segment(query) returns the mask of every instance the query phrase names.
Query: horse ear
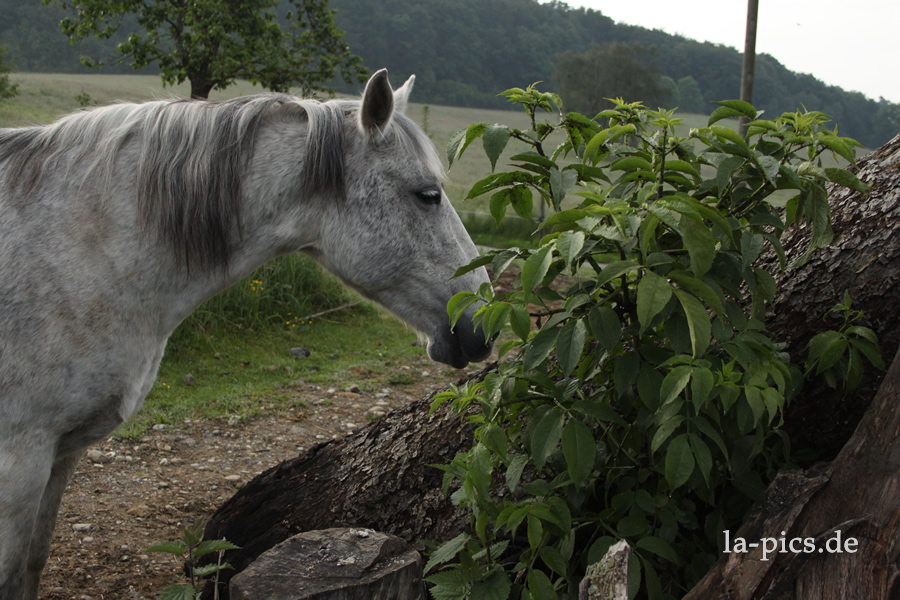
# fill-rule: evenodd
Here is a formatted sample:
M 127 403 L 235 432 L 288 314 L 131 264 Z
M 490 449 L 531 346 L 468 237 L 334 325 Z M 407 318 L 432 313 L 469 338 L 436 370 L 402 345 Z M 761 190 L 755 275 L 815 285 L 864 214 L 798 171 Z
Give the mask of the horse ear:
M 360 121 L 363 129 L 369 132 L 382 131 L 390 121 L 394 108 L 394 95 L 389 83 L 387 69 L 381 69 L 374 74 L 367 83 L 363 95 L 360 111 Z
M 401 113 L 405 113 L 409 96 L 413 87 L 415 79 L 415 75 L 411 75 L 409 78 L 401 87 L 394 91 L 394 97 L 395 111 Z

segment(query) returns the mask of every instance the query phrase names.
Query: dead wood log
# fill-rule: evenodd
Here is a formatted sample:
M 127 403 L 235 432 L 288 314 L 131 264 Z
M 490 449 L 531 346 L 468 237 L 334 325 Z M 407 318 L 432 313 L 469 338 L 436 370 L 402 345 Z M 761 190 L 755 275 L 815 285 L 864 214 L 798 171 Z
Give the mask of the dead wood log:
M 431 465 L 449 463 L 456 454 L 471 448 L 474 428 L 467 425 L 446 405 L 429 416 L 431 397 L 415 401 L 345 438 L 321 444 L 294 459 L 283 462 L 251 480 L 217 510 L 208 523 L 205 532 L 206 539 L 226 538 L 242 548 L 226 553 L 226 559 L 236 570 L 221 573 L 222 584 L 248 566 L 261 554 L 278 543 L 300 532 L 337 527 L 367 528 L 396 535 L 412 544 L 422 539 L 447 540 L 460 533 L 468 523 L 467 514 L 453 506 L 441 491 L 443 473 Z M 484 376 L 489 369 L 476 374 L 473 378 Z
M 376 598 L 399 600 L 415 600 L 424 596 L 421 555 L 398 537 L 364 529 L 335 528 L 302 533 L 287 539 L 264 553 L 246 569 L 231 579 L 229 588 L 231 600 L 369 600 Z

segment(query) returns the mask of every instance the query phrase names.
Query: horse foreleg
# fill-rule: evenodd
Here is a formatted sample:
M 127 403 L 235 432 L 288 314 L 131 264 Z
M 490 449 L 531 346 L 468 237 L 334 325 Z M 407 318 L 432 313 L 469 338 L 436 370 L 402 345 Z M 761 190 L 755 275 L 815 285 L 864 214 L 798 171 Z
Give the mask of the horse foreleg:
M 53 462 L 53 454 L 50 448 L 23 443 L 18 445 L 10 444 L 0 445 L 0 600 L 33 600 L 37 598 L 37 590 L 29 591 L 30 596 L 25 595 L 25 573 L 33 534 L 42 496 L 50 478 Z
M 25 599 L 37 599 L 41 574 L 48 558 L 53 532 L 57 518 L 59 506 L 63 493 L 74 470 L 81 457 L 81 453 L 57 459 L 53 466 L 50 477 L 42 496 L 39 512 L 34 527 L 28 557 L 27 568 L 25 578 Z

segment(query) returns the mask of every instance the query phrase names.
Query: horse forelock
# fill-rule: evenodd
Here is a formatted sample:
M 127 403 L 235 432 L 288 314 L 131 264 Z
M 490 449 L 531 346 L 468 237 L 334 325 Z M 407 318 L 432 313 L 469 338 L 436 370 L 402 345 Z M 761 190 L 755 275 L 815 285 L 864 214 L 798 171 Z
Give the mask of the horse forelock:
M 204 269 L 227 268 L 233 241 L 240 237 L 242 180 L 250 165 L 258 130 L 276 106 L 292 104 L 305 115 L 305 158 L 297 176 L 298 192 L 304 195 L 320 194 L 339 195 L 343 192 L 343 164 L 344 106 L 335 102 L 322 103 L 281 94 L 263 94 L 219 102 L 171 100 L 134 104 L 119 104 L 73 113 L 50 125 L 0 131 L 0 161 L 3 165 L 5 185 L 21 198 L 31 196 L 47 166 L 56 162 L 67 168 L 83 161 L 81 184 L 99 177 L 108 191 L 116 177 L 133 177 L 142 228 L 170 243 L 180 264 L 188 271 L 194 266 Z M 135 143 L 139 157 L 136 165 L 125 165 L 118 161 L 123 149 Z M 129 166 L 136 171 L 123 173 Z

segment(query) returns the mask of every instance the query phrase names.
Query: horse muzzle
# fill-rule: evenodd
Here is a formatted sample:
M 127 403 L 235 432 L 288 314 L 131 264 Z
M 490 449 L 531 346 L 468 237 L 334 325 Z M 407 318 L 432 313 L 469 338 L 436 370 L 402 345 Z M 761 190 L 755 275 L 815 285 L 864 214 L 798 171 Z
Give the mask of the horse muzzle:
M 468 363 L 482 361 L 490 355 L 493 344 L 493 339 L 489 340 L 486 339 L 480 326 L 474 327 L 469 315 L 465 314 L 457 322 L 455 326 L 451 331 L 449 325 L 430 341 L 427 348 L 428 354 L 432 360 L 446 364 L 456 368 L 464 368 Z

